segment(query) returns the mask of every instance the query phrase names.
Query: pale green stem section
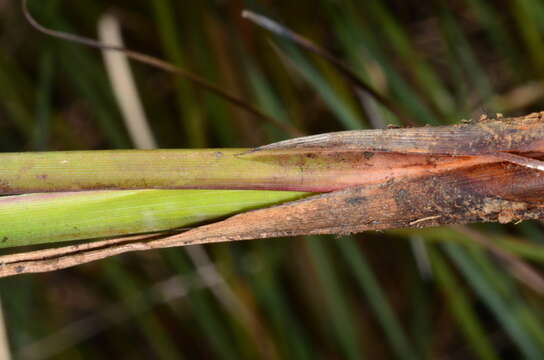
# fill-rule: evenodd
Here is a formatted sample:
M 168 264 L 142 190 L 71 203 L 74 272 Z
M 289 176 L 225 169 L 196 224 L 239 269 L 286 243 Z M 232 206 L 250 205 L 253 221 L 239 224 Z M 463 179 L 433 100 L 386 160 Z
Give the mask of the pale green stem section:
M 99 191 L 20 195 L 0 198 L 0 247 L 7 247 L 103 237 L 168 230 L 192 225 L 232 214 L 296 199 L 303 197 L 306 193 L 285 191 L 221 190 L 127 190 L 125 191 Z
M 250 154 L 242 155 L 247 149 L 205 149 L 201 150 L 130 150 L 21 153 L 0 153 L 0 194 L 15 194 L 60 191 L 131 189 L 181 189 L 185 188 L 198 189 L 255 189 L 309 191 L 315 192 L 328 191 L 353 185 L 360 181 L 362 171 L 354 165 L 352 160 L 343 161 L 319 155 L 314 157 L 307 154 L 284 154 L 272 151 L 255 155 Z

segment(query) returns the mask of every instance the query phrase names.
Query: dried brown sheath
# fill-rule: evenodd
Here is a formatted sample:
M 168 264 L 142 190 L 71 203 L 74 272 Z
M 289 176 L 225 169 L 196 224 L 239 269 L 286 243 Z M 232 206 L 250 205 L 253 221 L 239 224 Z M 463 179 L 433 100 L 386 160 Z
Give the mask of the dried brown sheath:
M 388 152 L 445 155 L 481 155 L 499 152 L 511 152 L 522 153 L 536 151 L 544 151 L 544 113 L 535 113 L 524 117 L 506 118 L 498 120 L 487 120 L 469 124 L 463 124 L 448 126 L 409 128 L 346 131 L 316 135 L 292 139 L 256 148 L 252 153 L 264 150 L 286 149 L 300 149 L 318 151 L 351 151 Z
M 353 144 L 330 143 L 313 149 L 359 154 L 361 159 L 383 158 L 382 177 L 367 178 L 363 169 L 360 173 L 360 185 L 273 207 L 247 212 L 167 238 L 113 243 L 109 246 L 86 251 L 77 249 L 47 254 L 42 257 L 31 254 L 15 258 L 0 258 L 5 263 L 0 269 L 0 277 L 18 273 L 48 271 L 75 265 L 130 251 L 203 243 L 313 234 L 346 234 L 364 231 L 493 221 L 504 222 L 544 218 L 544 172 L 501 159 L 495 154 L 522 154 L 529 162 L 544 154 L 541 144 L 544 126 L 541 114 L 531 116 L 452 127 L 387 130 L 376 132 L 359 132 L 367 142 L 358 148 Z M 309 154 L 312 150 L 298 145 L 293 147 L 288 143 L 286 149 Z M 396 144 L 393 140 L 400 136 L 406 130 L 410 140 Z M 286 150 L 285 146 L 276 144 L 263 149 Z M 259 151 L 246 155 L 257 157 L 266 156 L 267 151 Z M 416 131 L 422 131 L 427 135 L 417 139 Z M 443 138 L 429 136 L 435 134 L 450 134 Z M 401 149 L 413 154 L 409 155 L 396 152 Z M 431 152 L 441 148 L 439 157 Z M 465 129 L 468 140 L 461 137 Z M 412 171 L 401 171 L 405 165 Z M 378 150 L 378 145 L 369 144 L 386 144 Z M 301 142 L 295 138 L 290 144 Z M 414 166 L 414 157 L 418 159 Z M 380 136 L 376 138 L 368 134 Z
M 541 172 L 506 163 L 460 169 L 440 175 L 422 176 L 404 179 L 392 180 L 383 184 L 360 186 L 270 208 L 258 210 L 238 215 L 224 221 L 195 229 L 175 237 L 178 246 L 197 242 L 226 241 L 256 238 L 313 234 L 345 234 L 371 230 L 381 230 L 394 228 L 417 227 L 490 221 L 508 222 L 517 220 L 541 218 L 544 214 L 544 176 Z

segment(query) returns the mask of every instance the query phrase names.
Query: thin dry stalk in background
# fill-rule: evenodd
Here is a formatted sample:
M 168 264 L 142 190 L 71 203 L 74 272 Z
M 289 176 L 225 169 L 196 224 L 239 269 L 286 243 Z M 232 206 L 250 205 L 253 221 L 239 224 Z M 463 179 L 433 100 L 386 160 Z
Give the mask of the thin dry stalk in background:
M 103 50 L 103 56 L 107 66 L 114 92 L 124 117 L 125 123 L 136 148 L 141 149 L 155 149 L 157 146 L 145 114 L 129 65 L 128 59 L 123 52 L 114 52 Z M 251 329 L 251 333 L 255 342 L 260 344 L 260 355 L 265 359 L 272 357 L 270 353 L 272 348 L 269 334 L 261 327 L 257 317 L 235 292 L 230 286 L 213 263 L 206 250 L 200 246 L 193 246 L 185 249 L 196 269 L 197 273 L 222 305 L 236 318 L 247 327 Z M 115 16 L 106 14 L 99 23 L 99 31 L 101 35 L 101 40 L 105 43 L 124 48 L 119 24 Z
M 4 313 L 2 305 L 2 303 L 0 300 L 0 359 L 5 360 L 9 360 L 11 359 L 10 348 L 6 330 L 5 323 Z

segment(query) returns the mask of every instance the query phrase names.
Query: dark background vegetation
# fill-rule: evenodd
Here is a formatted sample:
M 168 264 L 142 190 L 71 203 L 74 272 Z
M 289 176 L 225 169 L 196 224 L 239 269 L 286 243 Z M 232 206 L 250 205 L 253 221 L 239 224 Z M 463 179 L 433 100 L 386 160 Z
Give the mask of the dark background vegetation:
M 89 359 L 93 358 L 346 359 L 455 359 L 540 358 L 544 350 L 544 305 L 542 297 L 514 278 L 507 267 L 464 235 L 446 228 L 421 231 L 366 233 L 348 238 L 300 238 L 264 240 L 205 246 L 224 279 L 206 279 L 206 268 L 197 270 L 182 248 L 127 255 L 53 273 L 0 279 L 0 294 L 13 358 Z M 321 0 L 303 1 L 35 0 L 31 7 L 36 17 L 51 27 L 96 38 L 97 19 L 109 10 L 121 19 L 127 46 L 181 65 L 306 133 L 385 126 L 402 123 L 366 95 L 358 94 L 329 64 L 271 36 L 239 17 L 245 7 L 268 15 L 327 48 L 422 125 L 453 123 L 499 112 L 509 116 L 542 110 L 544 65 L 544 4 L 537 0 L 501 1 L 470 0 L 390 1 Z M 98 51 L 39 34 L 25 23 L 17 0 L 0 0 L 0 151 L 19 151 L 132 148 Z M 162 148 L 245 147 L 287 138 L 287 134 L 179 78 L 141 64 L 132 66 L 155 137 Z M 544 261 L 543 227 L 539 222 L 514 225 L 480 225 L 473 228 L 494 241 L 507 238 L 521 247 L 530 245 L 524 256 L 537 270 Z

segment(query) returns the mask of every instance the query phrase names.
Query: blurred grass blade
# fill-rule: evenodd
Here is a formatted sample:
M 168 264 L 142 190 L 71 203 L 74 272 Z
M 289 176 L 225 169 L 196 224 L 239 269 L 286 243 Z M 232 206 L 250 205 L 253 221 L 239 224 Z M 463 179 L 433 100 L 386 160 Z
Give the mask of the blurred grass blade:
M 203 288 L 198 288 L 187 293 L 187 299 L 190 310 L 195 315 L 194 318 L 200 329 L 209 341 L 212 348 L 217 357 L 225 360 L 236 359 L 237 352 L 233 343 L 232 336 L 229 332 L 229 330 L 222 318 L 210 294 L 209 289 Z M 183 254 L 176 250 L 167 250 L 163 252 L 164 257 L 179 274 L 187 274 L 197 271 L 189 265 Z M 174 309 L 183 309 L 183 307 L 176 305 Z M 211 283 L 207 286 L 213 286 Z
M 494 242 L 496 246 L 524 259 L 540 262 L 544 262 L 544 246 L 536 244 L 517 238 L 501 234 L 494 234 Z M 474 242 L 465 236 L 460 236 L 460 233 L 449 227 L 439 227 L 437 228 L 418 229 L 417 234 L 427 241 L 432 242 L 450 242 L 468 244 L 474 245 Z M 412 237 L 416 231 L 412 230 L 390 230 L 389 233 L 407 238 L 407 239 Z
M 252 65 L 248 66 L 248 77 L 253 89 L 256 98 L 259 104 L 263 109 L 267 109 L 267 113 L 280 121 L 287 122 L 290 120 L 287 111 L 287 106 L 282 101 L 281 97 L 278 96 L 267 82 L 262 73 Z M 286 134 L 276 129 L 269 127 L 269 133 L 272 134 L 271 138 L 277 141 L 285 139 Z
M 53 78 L 55 68 L 54 57 L 52 51 L 47 51 L 42 57 L 40 67 L 40 80 L 37 94 L 36 113 L 36 125 L 34 129 L 33 143 L 33 149 L 37 151 L 44 151 L 48 149 L 50 135 L 51 122 L 51 118 Z
M 6 122 L 11 122 L 18 132 L 31 138 L 33 132 L 34 120 L 29 110 L 31 107 L 27 99 L 30 98 L 29 94 L 30 86 L 27 87 L 28 80 L 19 68 L 18 64 L 14 64 L 7 54 L 0 49 L 0 90 L 2 94 L 2 109 L 7 119 Z
M 310 255 L 314 264 L 325 299 L 330 318 L 332 329 L 328 329 L 329 333 L 334 336 L 346 359 L 359 360 L 364 358 L 361 343 L 362 336 L 358 334 L 355 318 L 352 314 L 343 290 L 340 286 L 338 276 L 334 269 L 332 261 L 325 245 L 328 238 L 324 237 L 307 237 L 306 242 Z
M 361 77 L 368 66 L 368 61 L 375 62 L 383 72 L 389 93 L 389 97 L 398 103 L 414 119 L 419 123 L 434 124 L 439 123 L 429 109 L 425 107 L 418 94 L 400 74 L 391 63 L 384 43 L 377 38 L 376 33 L 371 30 L 366 23 L 357 16 L 357 11 L 353 3 L 338 5 L 326 0 L 322 0 L 322 4 L 331 15 L 332 21 L 343 51 L 350 56 L 352 68 L 357 69 Z
M 515 310 L 507 303 L 504 298 L 485 277 L 482 273 L 482 269 L 474 262 L 469 253 L 465 251 L 458 245 L 450 244 L 443 245 L 448 254 L 454 261 L 469 283 L 475 289 L 479 296 L 494 314 L 498 320 L 516 344 L 523 355 L 528 359 L 541 359 L 542 349 L 537 346 L 533 337 L 529 336 L 521 320 Z
M 150 306 L 149 300 L 144 297 L 140 296 L 139 286 L 134 277 L 116 261 L 110 260 L 104 263 L 103 268 L 106 276 L 117 295 L 118 298 L 122 300 L 129 311 L 133 313 L 140 330 L 151 346 L 154 352 L 153 358 L 164 360 L 182 359 L 181 353 L 176 347 L 175 342 L 169 332 L 168 332 L 154 313 L 146 311 Z
M 512 13 L 517 24 L 521 37 L 525 44 L 529 58 L 532 62 L 533 71 L 538 74 L 541 79 L 544 75 L 544 52 L 542 52 L 542 35 L 544 32 L 540 20 L 544 14 L 544 7 L 540 1 L 530 0 L 521 0 L 510 3 Z
M 450 12 L 444 0 L 435 0 L 437 4 L 437 11 L 444 37 L 453 55 L 455 64 L 459 64 L 463 70 L 463 77 L 465 81 L 460 81 L 464 86 L 468 86 L 468 90 L 476 91 L 479 102 L 482 102 L 489 106 L 491 111 L 502 111 L 495 104 L 491 103 L 492 93 L 492 88 L 487 75 L 481 67 L 470 45 L 464 35 L 459 23 Z M 469 94 L 465 94 L 462 101 L 466 103 L 469 98 Z
M 522 59 L 522 55 L 517 48 L 513 39 L 513 35 L 505 24 L 505 20 L 504 15 L 509 15 L 500 12 L 494 7 L 494 3 L 483 0 L 468 0 L 467 4 L 472 8 L 475 15 L 479 20 L 479 24 L 487 30 L 485 34 L 491 41 L 495 49 L 507 59 L 511 67 L 518 70 L 510 75 L 518 79 L 526 69 L 524 69 L 525 60 Z
M 188 146 L 193 148 L 204 147 L 206 142 L 204 117 L 196 100 L 193 87 L 180 79 L 175 79 L 176 91 L 176 97 L 178 108 L 184 128 L 183 134 L 185 135 Z M 151 7 L 158 26 L 160 41 L 166 55 L 166 58 L 178 67 L 185 67 L 186 65 L 182 48 L 182 43 L 178 35 L 176 16 L 178 12 L 171 0 L 155 0 L 148 5 Z
M 406 64 L 406 68 L 411 71 L 419 87 L 424 91 L 426 96 L 431 100 L 430 104 L 440 115 L 448 115 L 455 110 L 455 105 L 453 99 L 439 79 L 437 75 L 414 48 L 411 43 L 408 33 L 403 30 L 389 10 L 387 4 L 377 1 L 371 1 L 363 3 L 367 10 L 369 15 L 380 29 L 380 33 L 384 35 L 386 42 L 393 46 L 398 53 L 400 59 Z
M 136 190 L 132 191 L 107 191 L 20 195 L 0 198 L 0 247 L 7 247 L 82 239 L 116 236 L 126 234 L 151 232 L 172 229 L 196 224 L 209 220 L 260 207 L 300 198 L 305 193 L 291 192 L 228 190 Z
M 354 239 L 350 238 L 343 238 L 336 242 L 343 256 L 347 261 L 352 270 L 361 290 L 365 293 L 370 305 L 388 340 L 398 359 L 414 360 L 420 358 L 408 340 L 405 333 L 395 315 L 379 284 L 360 249 L 356 246 Z
M 431 296 L 432 292 L 431 284 L 429 280 L 422 277 L 419 268 L 417 273 L 413 273 L 411 277 L 409 300 L 409 311 L 410 315 L 409 322 L 409 333 L 415 345 L 416 351 L 420 354 L 422 359 L 431 359 L 433 342 L 428 340 L 432 338 L 433 332 L 433 315 L 436 310 L 433 300 Z
M 511 276 L 504 276 L 503 268 L 498 268 L 497 264 L 493 262 L 485 252 L 480 249 L 470 247 L 469 250 L 470 255 L 482 270 L 481 272 L 498 291 L 500 291 L 510 307 L 510 311 L 515 315 L 520 323 L 524 328 L 528 337 L 534 339 L 535 344 L 539 346 L 541 350 L 544 349 L 544 328 L 538 314 L 522 295 L 517 284 Z
M 461 332 L 463 332 L 471 347 L 480 360 L 498 360 L 499 358 L 493 346 L 489 341 L 483 328 L 479 320 L 470 305 L 470 300 L 466 293 L 456 279 L 451 270 L 440 254 L 432 247 L 428 247 L 436 281 L 441 288 L 445 293 L 445 299 L 454 316 L 454 320 L 458 323 Z
M 299 323 L 296 315 L 290 307 L 288 301 L 286 294 L 286 290 L 274 269 L 269 269 L 270 265 L 266 263 L 268 252 L 266 248 L 254 256 L 259 256 L 258 263 L 265 268 L 259 279 L 252 279 L 253 288 L 263 307 L 269 315 L 280 339 L 280 344 L 285 343 L 284 358 L 292 357 L 296 359 L 307 360 L 316 359 L 316 353 L 314 347 L 300 323 Z
M 339 97 L 330 85 L 307 59 L 303 55 L 295 46 L 282 40 L 280 56 L 282 60 L 293 69 L 297 71 L 319 94 L 321 98 L 328 106 L 345 128 L 350 129 L 359 129 L 363 128 L 361 119 L 358 113 L 347 104 L 345 99 Z
M 371 96 L 375 100 L 388 109 L 393 113 L 407 125 L 412 125 L 414 124 L 396 104 L 376 91 L 373 87 L 363 80 L 348 67 L 345 63 L 314 43 L 280 24 L 266 17 L 244 9 L 242 16 L 252 21 L 258 25 L 284 38 L 313 53 L 318 55 L 333 64 L 338 71 L 353 85 Z

